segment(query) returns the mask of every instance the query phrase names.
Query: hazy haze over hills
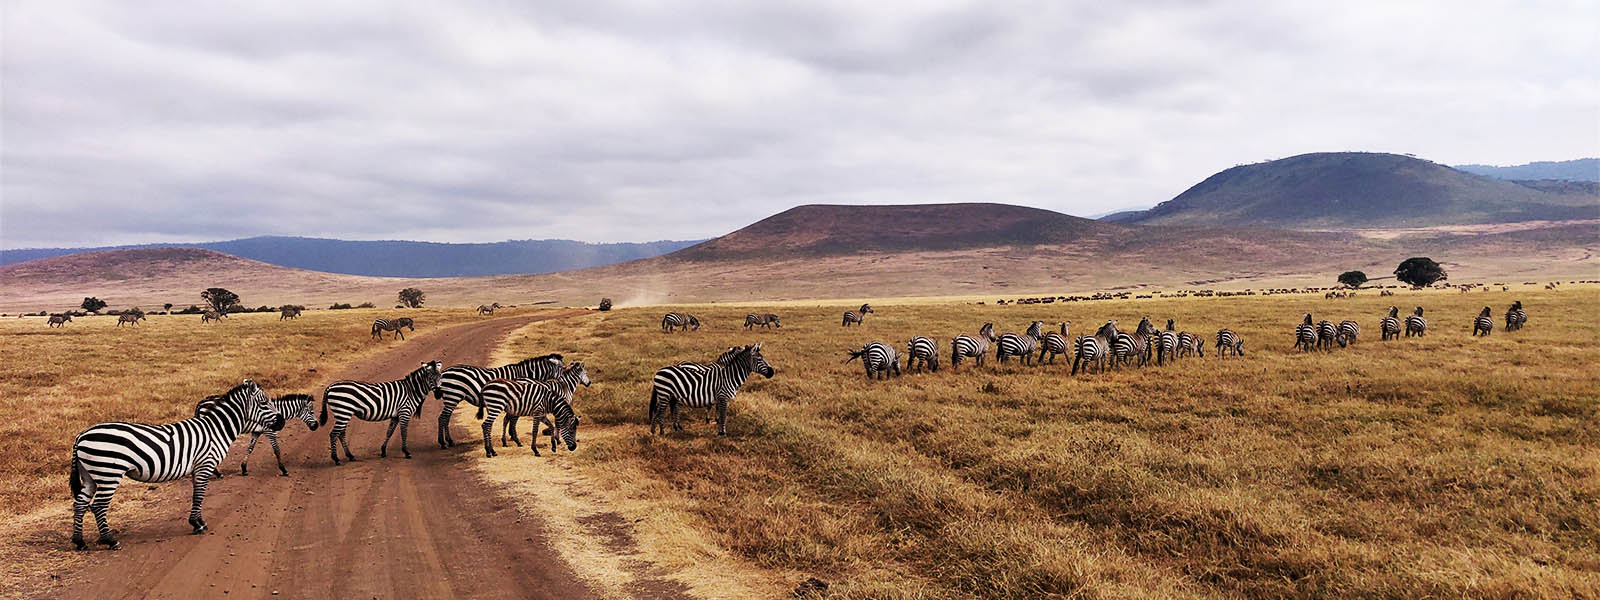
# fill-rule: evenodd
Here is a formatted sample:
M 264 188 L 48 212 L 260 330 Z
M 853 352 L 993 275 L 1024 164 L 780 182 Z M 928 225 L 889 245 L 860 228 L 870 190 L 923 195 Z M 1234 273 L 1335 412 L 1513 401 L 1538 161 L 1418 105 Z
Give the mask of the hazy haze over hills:
M 1512 166 L 1498 166 L 1474 164 L 1457 165 L 1454 169 L 1498 179 L 1513 180 L 1559 180 L 1595 182 L 1600 181 L 1600 158 L 1583 158 L 1569 161 L 1544 161 Z

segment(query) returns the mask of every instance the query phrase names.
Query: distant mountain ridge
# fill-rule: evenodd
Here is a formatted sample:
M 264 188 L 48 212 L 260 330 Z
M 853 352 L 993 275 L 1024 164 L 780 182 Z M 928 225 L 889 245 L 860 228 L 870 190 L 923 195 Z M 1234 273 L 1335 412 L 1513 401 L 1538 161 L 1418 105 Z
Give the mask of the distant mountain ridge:
M 1483 176 L 1506 180 L 1560 180 L 1569 181 L 1600 182 L 1600 158 L 1581 158 L 1567 161 L 1543 161 L 1511 166 L 1498 166 L 1477 164 L 1455 165 L 1455 169 Z
M 567 240 L 516 240 L 492 243 L 459 244 L 409 241 L 355 241 L 306 237 L 262 236 L 217 242 L 152 244 L 90 248 L 23 249 L 0 251 L 0 265 L 79 253 L 112 250 L 155 248 L 200 248 L 281 266 L 333 273 L 389 277 L 451 277 L 547 273 L 607 265 L 666 254 L 696 244 L 700 241 L 662 241 L 638 243 L 590 243 Z

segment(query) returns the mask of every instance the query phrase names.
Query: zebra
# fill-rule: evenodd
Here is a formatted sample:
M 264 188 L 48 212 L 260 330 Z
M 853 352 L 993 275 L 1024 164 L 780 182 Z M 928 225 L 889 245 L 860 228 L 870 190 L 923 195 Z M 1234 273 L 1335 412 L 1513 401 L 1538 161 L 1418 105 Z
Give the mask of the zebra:
M 118 328 L 124 324 L 137 325 L 140 320 L 145 320 L 146 318 L 143 313 L 125 313 L 120 315 L 117 324 Z
M 731 361 L 743 348 L 739 346 L 732 346 L 710 364 L 700 363 L 685 361 L 677 363 L 677 366 L 689 369 L 708 369 L 715 365 L 727 366 Z M 714 412 L 714 406 L 709 404 L 704 407 L 705 413 L 705 423 L 710 424 L 712 420 Z M 516 435 L 513 430 L 513 437 Z
M 282 307 L 280 310 L 280 320 L 291 319 L 296 319 L 301 315 L 302 309 L 296 306 L 291 307 Z
M 501 306 L 497 301 L 489 305 L 481 305 L 476 309 L 476 313 L 482 315 L 493 315 L 496 309 L 500 308 Z
M 1042 334 L 1043 321 L 1033 321 L 1024 334 L 1005 333 L 1000 336 L 996 343 L 996 359 L 1003 364 L 1011 356 L 1018 356 L 1023 365 L 1033 365 L 1033 352 L 1039 347 Z
M 668 313 L 663 316 L 661 327 L 664 333 L 669 333 L 675 330 L 688 331 L 693 330 L 697 331 L 700 327 L 700 323 L 696 317 L 682 313 Z
M 375 320 L 371 329 L 371 333 L 372 339 L 382 339 L 381 335 L 383 331 L 392 331 L 395 338 L 401 340 L 405 339 L 401 328 L 408 328 L 412 331 L 415 331 L 414 322 L 410 317 L 401 317 L 394 319 L 388 319 L 380 318 Z
M 747 314 L 744 325 L 747 330 L 751 329 L 756 325 L 760 325 L 764 328 L 771 326 L 781 328 L 781 324 L 778 315 L 774 314 L 755 314 Z
M 319 423 L 327 424 L 331 405 L 335 422 L 329 433 L 330 443 L 330 457 L 336 465 L 342 464 L 337 456 L 337 446 L 342 443 L 347 461 L 356 461 L 348 446 L 347 428 L 353 417 L 368 421 L 389 420 L 389 427 L 379 457 L 387 457 L 387 445 L 397 426 L 401 429 L 401 449 L 407 459 L 412 458 L 407 446 L 408 428 L 411 417 L 420 412 L 421 406 L 427 395 L 438 387 L 442 365 L 437 361 L 423 361 L 421 366 L 401 379 L 377 383 L 342 381 L 331 384 L 324 391 Z
M 1177 336 L 1177 342 L 1176 357 L 1182 357 L 1192 354 L 1203 358 L 1204 340 L 1199 336 L 1189 332 L 1180 332 Z
M 275 431 L 283 429 L 284 418 L 276 412 L 266 395 L 254 381 L 247 379 L 223 395 L 212 408 L 199 416 L 168 424 L 156 425 L 122 422 L 99 423 L 78 434 L 74 440 L 69 483 L 73 498 L 73 545 L 78 550 L 86 549 L 82 534 L 82 519 L 85 511 L 92 511 L 99 531 L 99 543 L 113 549 L 119 548 L 108 522 L 109 504 L 123 477 L 150 483 L 172 481 L 185 476 L 193 476 L 192 504 L 188 520 L 196 535 L 209 529 L 202 516 L 202 507 L 207 487 L 235 438 L 248 427 Z
M 1336 341 L 1335 339 L 1338 335 L 1338 328 L 1331 321 L 1325 320 L 1317 322 L 1316 331 L 1317 338 L 1316 343 L 1318 349 L 1331 349 Z
M 1472 336 L 1477 337 L 1481 331 L 1483 336 L 1487 336 L 1491 334 L 1494 322 L 1491 316 L 1491 307 L 1485 306 L 1474 321 Z
M 988 352 L 990 343 L 996 339 L 992 323 L 985 323 L 980 329 L 976 337 L 963 334 L 952 339 L 952 349 L 951 353 L 952 369 L 956 368 L 963 357 L 969 357 L 974 358 L 977 366 L 981 367 Z
M 1086 373 L 1088 366 L 1092 362 L 1097 365 L 1098 370 L 1104 371 L 1107 358 L 1114 342 L 1120 334 L 1116 327 L 1116 321 L 1110 320 L 1099 328 L 1093 336 L 1080 336 L 1075 341 L 1075 354 L 1073 368 L 1071 374 L 1076 375 L 1081 367 Z
M 738 393 L 739 389 L 753 371 L 770 379 L 776 371 L 763 359 L 760 343 L 741 348 L 724 362 L 709 366 L 686 368 L 681 365 L 672 365 L 658 370 L 654 375 L 649 410 L 651 433 L 666 433 L 664 419 L 670 409 L 674 430 L 681 430 L 677 408 L 680 403 L 689 408 L 716 405 L 718 435 L 726 435 L 726 415 L 728 406 Z
M 1161 365 L 1176 358 L 1176 354 L 1178 350 L 1178 333 L 1175 329 L 1175 323 L 1174 319 L 1168 319 L 1164 330 L 1159 331 L 1149 340 L 1156 357 L 1156 364 Z
M 319 426 L 314 409 L 315 398 L 307 394 L 287 394 L 271 400 L 271 404 L 275 411 L 286 419 L 297 419 L 305 423 L 310 431 L 315 431 Z M 282 462 L 278 438 L 278 431 L 264 429 L 259 427 L 252 427 L 249 432 L 251 436 L 245 457 L 240 462 L 241 476 L 248 476 L 247 465 L 249 457 L 260 436 L 265 434 L 269 440 L 282 476 L 287 476 L 288 472 Z M 203 411 L 214 406 L 221 400 L 222 396 L 208 396 L 196 404 L 194 416 L 199 417 Z M 215 479 L 223 479 L 222 473 L 218 472 Z
M 220 322 L 221 319 L 224 318 L 225 314 L 215 310 L 207 310 L 202 313 L 202 323 L 205 323 L 215 321 Z
M 1388 315 L 1381 319 L 1380 324 L 1381 338 L 1384 342 L 1392 339 L 1399 338 L 1401 334 L 1400 321 L 1398 318 L 1398 308 L 1394 306 L 1390 307 Z
M 566 442 L 570 451 L 577 447 L 576 431 L 578 423 L 570 404 L 577 385 L 590 386 L 590 381 L 582 362 L 574 362 L 549 381 L 526 379 L 494 379 L 484 386 L 482 397 L 486 415 L 482 424 L 484 446 L 487 458 L 498 455 L 492 446 L 492 426 L 500 414 L 534 417 L 535 421 L 530 447 L 536 456 L 540 455 L 538 448 L 539 425 L 548 413 L 555 414 L 555 426 L 550 428 L 552 453 L 556 451 L 557 431 Z
M 1216 335 L 1216 346 L 1219 358 L 1225 357 L 1231 352 L 1237 357 L 1242 357 L 1244 354 L 1242 337 L 1229 329 L 1220 329 Z
M 920 374 L 925 365 L 934 372 L 938 371 L 938 346 L 932 339 L 917 335 L 909 340 L 907 350 L 907 359 L 906 370 L 910 371 L 914 367 Z
M 1151 357 L 1150 340 L 1158 334 L 1147 317 L 1141 319 L 1134 334 L 1119 333 L 1112 341 L 1110 357 L 1113 369 L 1120 363 L 1126 364 L 1129 357 L 1138 356 L 1140 366 L 1147 364 Z
M 441 404 L 438 426 L 438 439 L 441 449 L 452 447 L 454 442 L 448 426 L 454 410 L 463 400 L 478 408 L 476 419 L 482 419 L 484 414 L 481 396 L 484 385 L 492 379 L 528 379 L 541 380 L 553 377 L 562 370 L 562 354 L 552 353 L 493 368 L 485 368 L 462 364 L 452 366 L 442 371 L 439 381 L 433 392 Z M 514 419 L 508 418 L 507 425 L 514 425 Z
M 1513 303 L 1506 313 L 1506 332 L 1520 330 L 1526 322 L 1527 318 L 1526 314 L 1522 307 L 1522 303 L 1518 300 Z
M 868 379 L 887 379 L 891 374 L 896 377 L 901 375 L 897 354 L 891 345 L 880 342 L 870 342 L 859 351 L 849 352 L 850 357 L 844 362 L 848 363 L 857 359 L 861 359 Z
M 1413 314 L 1406 317 L 1405 322 L 1406 337 L 1410 337 L 1415 336 L 1420 337 L 1425 335 L 1427 324 L 1423 316 L 1423 308 L 1419 306 L 1414 309 Z
M 47 326 L 60 328 L 63 327 L 66 322 L 70 322 L 72 319 L 70 315 L 60 314 L 62 315 L 54 315 L 50 316 L 47 322 Z
M 1344 320 L 1338 325 L 1337 329 L 1336 340 L 1341 348 L 1354 345 L 1357 343 L 1360 330 L 1359 324 L 1351 320 Z
M 1302 323 L 1296 326 L 1295 331 L 1295 348 L 1303 350 L 1312 350 L 1316 348 L 1318 343 L 1318 331 L 1312 320 L 1310 313 L 1306 314 Z
M 1048 353 L 1050 363 L 1053 364 L 1054 358 L 1058 355 L 1068 354 L 1069 348 L 1068 338 L 1070 321 L 1058 322 L 1059 332 L 1045 332 L 1041 340 L 1039 361 L 1043 361 Z
M 869 304 L 863 304 L 858 310 L 852 311 L 847 311 L 843 313 L 842 326 L 846 327 L 853 323 L 859 326 L 863 325 L 863 322 L 865 314 L 874 313 Z

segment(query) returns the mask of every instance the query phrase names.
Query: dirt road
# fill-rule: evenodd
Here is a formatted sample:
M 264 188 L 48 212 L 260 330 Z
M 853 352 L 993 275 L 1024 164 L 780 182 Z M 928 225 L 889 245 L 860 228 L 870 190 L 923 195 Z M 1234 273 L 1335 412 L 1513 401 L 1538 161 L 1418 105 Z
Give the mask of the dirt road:
M 278 476 L 265 440 L 256 448 L 250 477 L 237 476 L 244 437 L 225 462 L 226 479 L 213 483 L 205 507 L 210 533 L 195 537 L 183 520 L 188 506 L 187 488 L 170 496 L 153 519 L 115 522 L 122 533 L 122 551 L 95 550 L 87 565 L 45 593 L 50 596 L 115 598 L 134 597 L 323 598 L 590 598 L 598 596 L 554 556 L 541 522 L 532 522 L 465 471 L 462 453 L 482 450 L 470 442 L 442 452 L 435 443 L 438 402 L 430 397 L 419 418 L 412 419 L 410 439 L 414 460 L 400 459 L 398 431 L 386 459 L 377 455 L 386 424 L 359 422 L 351 425 L 349 441 L 359 461 L 335 468 L 329 460 L 326 428 L 310 433 L 298 422 L 286 429 L 284 455 L 290 477 Z M 386 380 L 399 378 L 426 360 L 482 364 L 505 334 L 532 321 L 563 316 L 559 314 L 496 319 L 458 326 L 396 344 L 394 349 L 351 365 L 328 379 Z M 458 430 L 456 439 L 476 440 L 478 436 Z

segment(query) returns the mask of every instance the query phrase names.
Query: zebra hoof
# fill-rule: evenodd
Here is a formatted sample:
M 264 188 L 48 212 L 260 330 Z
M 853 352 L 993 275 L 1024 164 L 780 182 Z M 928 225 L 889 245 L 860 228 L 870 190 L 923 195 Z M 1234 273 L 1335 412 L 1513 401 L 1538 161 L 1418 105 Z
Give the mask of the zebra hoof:
M 386 453 L 386 448 L 380 450 L 380 458 L 386 458 L 387 454 Z
M 280 468 L 280 476 L 285 477 L 287 477 L 289 474 L 286 469 Z
M 194 529 L 193 534 L 198 535 L 204 534 L 209 529 L 207 525 L 201 524 Z
M 80 537 L 73 538 L 74 550 L 80 551 L 87 550 L 87 545 L 84 540 Z
M 110 538 L 102 538 L 98 543 L 105 546 L 110 550 L 116 550 L 120 549 L 120 543 L 114 539 Z
M 412 453 L 406 452 L 404 454 L 404 458 L 409 460 L 413 458 L 411 454 Z
M 248 476 L 247 468 L 245 465 L 241 464 L 241 471 L 240 475 L 243 476 Z M 220 479 L 220 474 L 219 477 Z

